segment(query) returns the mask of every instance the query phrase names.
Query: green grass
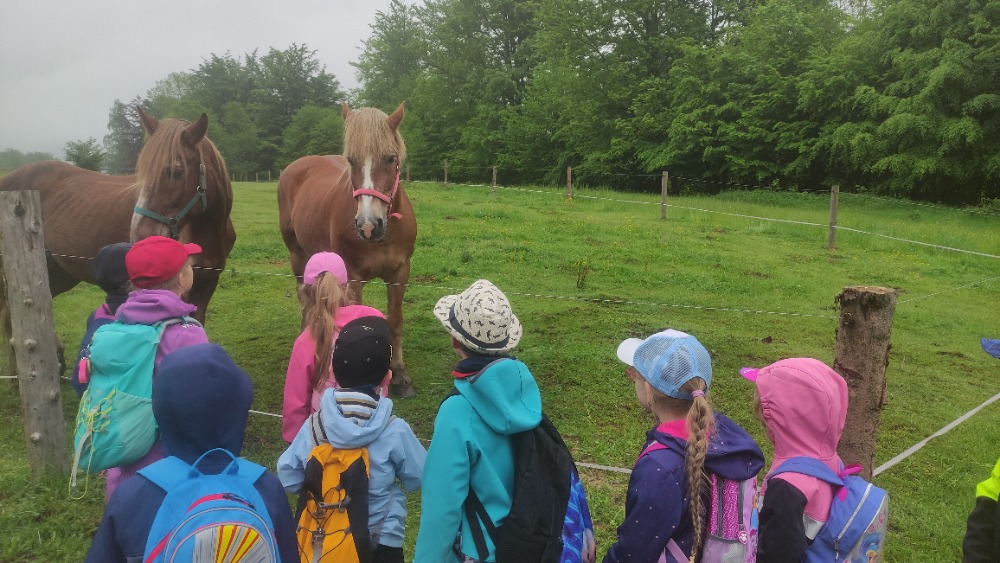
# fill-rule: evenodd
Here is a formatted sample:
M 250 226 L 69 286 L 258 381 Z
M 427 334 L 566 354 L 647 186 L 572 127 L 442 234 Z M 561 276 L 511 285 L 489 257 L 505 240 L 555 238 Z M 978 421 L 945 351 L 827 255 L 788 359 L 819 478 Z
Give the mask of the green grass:
M 828 199 L 825 195 L 733 191 L 716 197 L 670 197 L 667 221 L 660 221 L 659 196 L 577 189 L 569 203 L 558 188 L 523 191 L 413 183 L 407 187 L 418 217 L 419 233 L 405 305 L 405 357 L 419 397 L 397 403 L 397 411 L 423 439 L 430 439 L 436 408 L 449 389 L 453 357 L 447 337 L 431 313 L 437 298 L 460 291 L 479 278 L 490 279 L 507 292 L 526 329 L 517 353 L 536 373 L 546 408 L 580 461 L 627 468 L 632 464 L 652 419 L 641 411 L 613 351 L 621 339 L 671 327 L 695 333 L 713 354 L 715 373 L 711 397 L 717 408 L 745 426 L 770 454 L 762 429 L 751 412 L 752 388 L 736 372 L 742 365 L 763 365 L 784 357 L 808 355 L 833 363 L 837 309 L 833 298 L 847 285 L 877 285 L 899 289 L 888 371 L 889 404 L 883 412 L 876 462 L 884 462 L 1000 391 L 1000 365 L 979 349 L 979 337 L 1000 335 L 998 259 L 938 249 L 845 230 L 837 233 L 837 250 L 826 250 Z M 274 184 L 236 183 L 233 217 L 239 237 L 208 314 L 207 331 L 254 377 L 254 410 L 280 413 L 284 369 L 300 324 L 294 285 L 278 230 Z M 975 483 L 985 478 L 999 455 L 1000 405 L 994 404 L 875 480 L 891 493 L 888 561 L 958 561 L 966 517 L 972 506 Z M 29 477 L 16 383 L 0 381 L 0 415 L 17 422 L 0 430 L 0 561 L 81 560 L 101 515 L 100 482 L 83 502 L 68 498 L 65 479 Z M 837 223 L 844 227 L 999 256 L 998 215 L 843 196 Z M 623 517 L 627 475 L 584 468 L 600 553 L 608 548 Z M 81 287 L 54 300 L 57 332 L 71 350 L 82 336 L 84 319 L 103 297 L 95 287 Z M 278 418 L 252 414 L 244 455 L 272 467 L 283 448 Z M 407 550 L 411 553 L 419 516 L 419 495 L 411 495 Z M 384 287 L 376 281 L 366 290 L 365 303 L 384 309 Z M 67 422 L 73 419 L 78 401 L 66 383 L 63 396 Z M 816 227 L 726 215 L 738 214 L 817 223 Z

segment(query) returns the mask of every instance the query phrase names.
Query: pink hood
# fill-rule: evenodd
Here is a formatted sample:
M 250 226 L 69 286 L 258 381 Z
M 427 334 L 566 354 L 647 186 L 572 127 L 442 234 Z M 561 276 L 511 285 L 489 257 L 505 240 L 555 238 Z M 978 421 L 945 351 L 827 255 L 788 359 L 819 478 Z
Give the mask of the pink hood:
M 839 474 L 841 461 L 837 453 L 837 447 L 845 425 L 848 403 L 848 391 L 846 381 L 825 363 L 809 358 L 793 358 L 779 361 L 760 370 L 756 378 L 767 433 L 774 445 L 774 458 L 768 474 L 791 457 L 808 456 L 819 460 Z M 827 520 L 834 490 L 830 485 L 815 478 L 795 473 L 784 473 L 779 478 L 798 488 L 807 498 L 806 515 L 822 522 Z

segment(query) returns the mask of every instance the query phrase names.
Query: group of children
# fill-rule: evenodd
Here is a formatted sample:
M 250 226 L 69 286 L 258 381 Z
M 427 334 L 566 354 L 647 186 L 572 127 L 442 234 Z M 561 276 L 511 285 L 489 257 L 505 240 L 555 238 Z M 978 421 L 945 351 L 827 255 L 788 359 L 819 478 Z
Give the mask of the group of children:
M 299 533 L 285 493 L 305 495 L 315 477 L 314 459 L 317 446 L 328 443 L 331 451 L 365 449 L 368 469 L 367 528 L 371 562 L 402 562 L 407 492 L 423 489 L 414 561 L 421 563 L 496 561 L 496 547 L 490 534 L 483 537 L 480 525 L 501 523 L 511 510 L 515 472 L 514 436 L 537 427 L 543 419 L 541 393 L 528 367 L 512 355 L 522 336 L 522 326 L 504 293 L 488 280 L 478 280 L 461 293 L 440 298 L 433 312 L 448 334 L 458 361 L 452 371 L 453 389 L 440 405 L 427 451 L 406 422 L 394 414 L 387 392 L 391 346 L 385 318 L 378 310 L 347 302 L 347 267 L 335 253 L 317 253 L 306 266 L 301 295 L 305 313 L 302 332 L 294 344 L 285 381 L 282 436 L 290 444 L 278 461 L 276 475 L 266 471 L 254 483 L 271 520 L 281 561 L 312 560 L 303 555 L 310 536 Z M 710 476 L 737 482 L 755 481 L 766 462 L 759 447 L 743 427 L 713 409 L 708 397 L 713 377 L 710 354 L 694 336 L 670 328 L 643 339 L 627 338 L 616 349 L 639 405 L 656 417 L 629 479 L 624 519 L 603 561 L 697 561 L 702 554 L 715 498 L 704 493 Z M 218 448 L 239 455 L 253 392 L 250 379 L 196 323 L 178 323 L 164 331 L 153 379 L 153 409 L 160 431 L 156 446 L 136 464 L 108 472 L 108 504 L 86 561 L 141 561 L 154 517 L 166 493 L 137 471 L 165 456 L 173 456 L 208 473 L 224 471 L 229 460 Z M 754 384 L 754 407 L 775 453 L 763 480 L 756 538 L 756 560 L 762 562 L 803 562 L 829 514 L 836 488 L 814 476 L 793 472 L 770 474 L 791 458 L 811 457 L 837 474 L 844 469 L 836 449 L 847 418 L 846 381 L 820 360 L 795 357 L 740 373 Z M 107 311 L 88 320 L 88 325 L 112 316 L 122 322 L 149 323 L 193 313 L 194 308 L 180 299 L 192 285 L 191 256 L 200 252 L 199 246 L 154 236 L 131 245 L 114 245 L 95 259 L 95 275 L 108 295 Z M 966 537 L 965 550 L 978 549 L 992 562 L 1000 558 L 996 520 L 987 522 L 979 514 L 983 536 Z M 995 515 L 1000 463 L 991 479 L 979 486 L 988 496 Z M 592 535 L 576 550 L 582 562 L 597 559 Z M 486 512 L 482 517 L 468 512 L 468 497 L 477 496 Z M 113 264 L 124 259 L 125 269 Z

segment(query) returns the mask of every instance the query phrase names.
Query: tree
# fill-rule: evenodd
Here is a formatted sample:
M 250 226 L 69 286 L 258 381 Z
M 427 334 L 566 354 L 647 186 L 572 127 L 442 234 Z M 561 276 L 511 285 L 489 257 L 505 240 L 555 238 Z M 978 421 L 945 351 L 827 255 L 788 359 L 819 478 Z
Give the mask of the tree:
M 66 160 L 81 168 L 97 171 L 101 169 L 105 156 L 104 150 L 95 138 L 90 138 L 85 141 L 71 141 L 66 144 L 65 153 Z
M 131 174 L 135 169 L 138 157 L 144 143 L 144 131 L 136 108 L 143 104 L 143 100 L 137 96 L 127 105 L 116 99 L 109 113 L 108 124 L 108 133 L 104 137 L 105 165 L 112 174 Z
M 0 170 L 12 170 L 19 167 L 33 162 L 47 160 L 53 160 L 55 157 L 49 153 L 41 152 L 30 152 L 26 154 L 18 150 L 8 148 L 0 152 Z
M 304 106 L 297 111 L 290 125 L 285 129 L 277 163 L 279 168 L 283 168 L 298 158 L 308 155 L 342 154 L 344 122 L 339 108 L 322 108 L 315 106 Z

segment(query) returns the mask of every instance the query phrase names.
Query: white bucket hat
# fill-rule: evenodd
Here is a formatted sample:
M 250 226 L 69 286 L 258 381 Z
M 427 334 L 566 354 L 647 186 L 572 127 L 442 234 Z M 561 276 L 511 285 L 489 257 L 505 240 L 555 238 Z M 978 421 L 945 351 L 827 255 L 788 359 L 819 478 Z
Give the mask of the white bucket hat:
M 522 326 L 513 312 L 509 301 L 502 291 L 489 281 L 482 279 L 475 282 L 460 294 L 442 297 L 435 306 L 434 313 L 448 332 L 470 350 L 487 355 L 496 355 L 508 352 L 516 347 L 522 335 Z

